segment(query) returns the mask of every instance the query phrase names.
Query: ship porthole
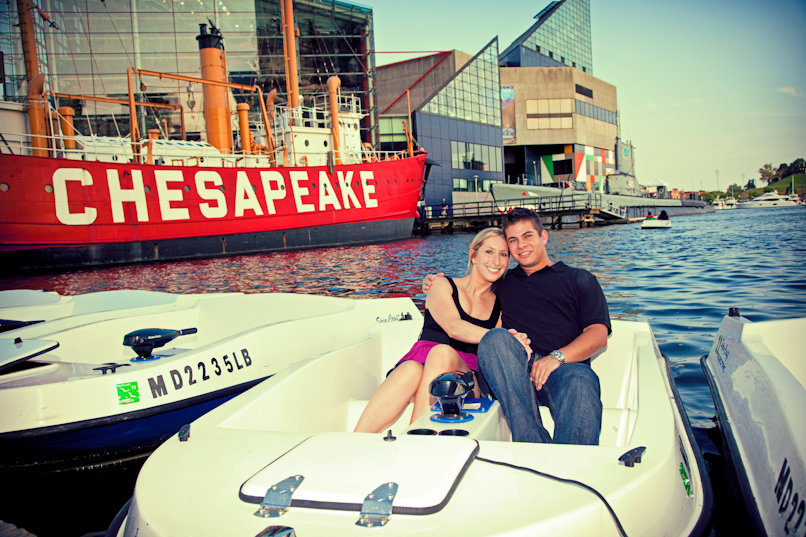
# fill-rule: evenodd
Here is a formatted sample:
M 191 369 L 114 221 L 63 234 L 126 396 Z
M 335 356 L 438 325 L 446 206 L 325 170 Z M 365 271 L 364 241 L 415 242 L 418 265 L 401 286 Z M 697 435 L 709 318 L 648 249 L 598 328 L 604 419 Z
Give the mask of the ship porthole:
M 323 142 L 325 148 L 326 147 L 327 147 L 328 144 L 326 140 Z
M 53 192 L 53 186 L 49 184 L 46 184 L 44 188 L 45 192 L 49 194 Z M 7 187 L 4 182 L 5 188 L 4 190 L 0 185 L 0 190 L 6 191 L 8 190 L 8 186 Z
M 146 193 L 150 193 L 150 187 L 145 185 L 144 190 Z
M 304 142 L 304 144 L 307 148 L 309 145 L 309 140 L 306 139 Z
M 6 183 L 0 183 L 0 191 L 5 192 L 7 192 L 9 189 L 9 185 Z M 46 185 L 46 192 L 48 191 L 47 188 L 50 187 L 50 192 L 52 192 L 52 188 L 50 185 Z
M 219 190 L 222 192 L 224 192 L 225 188 L 222 184 L 220 187 L 219 185 Z
M 185 185 L 184 188 L 183 188 L 185 192 L 190 192 L 190 187 L 187 185 Z

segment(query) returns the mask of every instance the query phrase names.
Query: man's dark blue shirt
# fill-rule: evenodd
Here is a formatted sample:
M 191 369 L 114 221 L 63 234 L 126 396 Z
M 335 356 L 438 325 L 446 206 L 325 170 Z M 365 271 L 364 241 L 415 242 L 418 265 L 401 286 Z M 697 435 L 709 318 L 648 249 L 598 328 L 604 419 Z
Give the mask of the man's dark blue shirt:
M 611 333 L 611 327 L 607 303 L 603 292 L 595 276 L 586 270 L 567 266 L 559 261 L 528 276 L 521 266 L 513 267 L 496 285 L 495 292 L 501 302 L 503 328 L 513 328 L 528 335 L 533 351 L 543 356 L 570 343 L 580 335 L 586 327 L 595 324 L 604 324 Z

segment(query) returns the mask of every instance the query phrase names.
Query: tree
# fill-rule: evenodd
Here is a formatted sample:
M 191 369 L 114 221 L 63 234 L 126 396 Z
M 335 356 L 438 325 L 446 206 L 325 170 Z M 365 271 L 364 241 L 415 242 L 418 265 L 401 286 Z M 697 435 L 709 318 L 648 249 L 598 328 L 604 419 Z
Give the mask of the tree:
M 737 184 L 733 184 L 728 187 L 725 192 L 726 195 L 734 195 L 743 191 L 743 189 L 741 186 Z
M 788 173 L 787 176 L 795 174 L 801 174 L 806 173 L 806 161 L 802 158 L 798 158 L 789 165 Z
M 745 190 L 755 189 L 755 183 L 754 179 L 750 179 L 745 186 L 744 189 Z
M 793 173 L 790 171 L 790 167 L 787 163 L 784 163 L 780 164 L 776 172 L 777 178 L 780 179 L 787 177 Z
M 760 175 L 759 179 L 764 183 L 768 184 L 778 179 L 776 172 L 771 163 L 767 163 L 762 166 L 758 171 L 759 175 Z M 748 187 L 753 189 L 754 187 Z

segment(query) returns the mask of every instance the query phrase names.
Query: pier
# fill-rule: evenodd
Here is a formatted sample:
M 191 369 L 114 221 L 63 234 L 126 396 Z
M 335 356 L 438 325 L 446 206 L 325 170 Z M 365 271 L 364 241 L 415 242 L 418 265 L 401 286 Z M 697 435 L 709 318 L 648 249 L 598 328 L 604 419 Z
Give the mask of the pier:
M 537 211 L 543 219 L 543 224 L 552 229 L 562 228 L 563 225 L 577 225 L 581 227 L 592 227 L 598 217 L 598 224 L 615 224 L 628 223 L 642 219 L 628 217 L 628 207 L 616 205 L 606 200 L 601 194 L 589 193 L 580 195 L 576 193 L 570 196 L 532 197 L 517 200 L 485 201 L 454 204 L 443 207 L 435 205 L 425 207 L 425 217 L 421 222 L 420 228 L 436 233 L 479 228 L 500 225 L 502 216 L 515 207 L 522 207 Z

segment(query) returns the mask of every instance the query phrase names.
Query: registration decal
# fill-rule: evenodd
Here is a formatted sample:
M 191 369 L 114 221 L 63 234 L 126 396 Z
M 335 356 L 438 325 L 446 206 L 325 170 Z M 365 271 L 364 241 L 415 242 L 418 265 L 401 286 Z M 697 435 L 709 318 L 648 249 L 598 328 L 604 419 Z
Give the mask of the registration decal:
M 228 353 L 220 357 L 212 357 L 206 361 L 199 361 L 195 368 L 191 365 L 186 365 L 182 370 L 172 369 L 167 376 L 159 375 L 148 378 L 148 383 L 153 399 L 168 395 L 170 386 L 175 392 L 184 388 L 222 376 L 232 374 L 251 366 L 253 362 L 248 350 L 244 348 L 237 352 Z
M 134 381 L 135 382 L 129 382 L 116 385 L 118 399 L 119 405 L 123 405 L 127 404 L 136 403 L 140 401 L 138 382 Z
M 788 460 L 785 458 L 782 465 L 777 482 L 774 488 L 774 492 L 778 506 L 778 511 L 783 523 L 783 530 L 788 535 L 796 535 L 801 528 L 804 521 L 804 514 L 806 514 L 806 497 L 800 489 L 801 484 L 795 483 L 791 474 L 791 468 L 788 464 Z M 787 510 L 789 513 L 787 517 Z

